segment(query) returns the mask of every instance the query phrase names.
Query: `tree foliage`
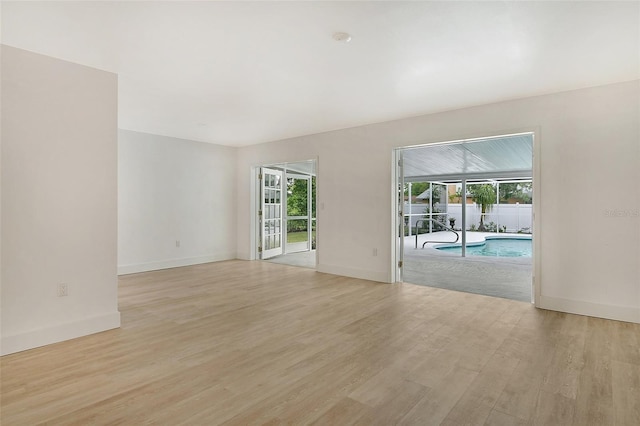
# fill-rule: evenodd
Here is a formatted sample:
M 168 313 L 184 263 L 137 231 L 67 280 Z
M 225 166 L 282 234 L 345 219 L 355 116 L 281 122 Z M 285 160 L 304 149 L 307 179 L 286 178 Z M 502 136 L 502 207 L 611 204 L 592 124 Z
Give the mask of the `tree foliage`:
M 523 204 L 530 204 L 532 200 L 531 198 L 532 182 L 517 182 L 515 183 L 500 183 L 499 188 L 500 202 L 506 202 L 510 200 L 514 200 L 519 202 Z
M 419 195 L 428 189 L 429 189 L 429 182 L 416 182 L 411 184 L 411 195 L 413 196 L 417 196 Z
M 411 182 L 411 196 L 416 197 L 429 189 L 429 182 Z M 441 193 L 442 189 L 442 185 L 437 184 L 433 184 L 432 189 L 433 194 L 431 198 L 432 202 L 439 200 Z M 409 185 L 408 183 L 405 183 L 404 192 L 405 198 L 407 197 Z
M 287 181 L 287 216 L 307 216 L 308 210 L 308 187 L 306 179 L 297 179 L 289 178 Z M 314 176 L 312 179 L 312 209 L 313 217 L 315 217 L 315 183 L 316 180 Z
M 478 204 L 481 210 L 480 224 L 477 231 L 485 231 L 486 229 L 484 222 L 487 211 L 490 211 L 497 200 L 496 187 L 494 184 L 469 184 L 467 187 L 467 191 L 471 196 L 473 201 Z

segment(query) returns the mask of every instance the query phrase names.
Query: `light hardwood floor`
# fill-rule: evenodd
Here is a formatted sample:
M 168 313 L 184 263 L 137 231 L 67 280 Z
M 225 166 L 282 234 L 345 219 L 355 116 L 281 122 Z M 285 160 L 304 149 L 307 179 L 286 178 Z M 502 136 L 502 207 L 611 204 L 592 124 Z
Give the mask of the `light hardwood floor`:
M 1 424 L 6 425 L 164 424 L 169 425 L 321 424 L 508 425 L 640 425 L 640 325 L 538 310 L 526 303 L 406 284 L 390 285 L 323 274 L 311 270 L 261 262 L 229 261 L 120 277 L 122 328 L 1 358 Z

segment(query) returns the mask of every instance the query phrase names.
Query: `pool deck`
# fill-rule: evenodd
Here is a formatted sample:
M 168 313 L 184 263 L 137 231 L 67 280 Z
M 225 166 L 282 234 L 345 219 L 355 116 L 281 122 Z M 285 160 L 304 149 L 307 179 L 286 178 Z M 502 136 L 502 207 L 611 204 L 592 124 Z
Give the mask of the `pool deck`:
M 418 236 L 418 244 L 416 250 L 416 240 L 415 235 L 405 237 L 404 242 L 404 246 L 405 254 L 421 255 L 428 256 L 449 256 L 460 257 L 460 254 L 435 249 L 437 247 L 447 245 L 461 245 L 461 235 L 457 243 L 454 244 L 455 236 L 451 231 L 440 231 L 429 234 L 422 234 Z M 487 238 L 496 239 L 504 238 L 513 239 L 532 239 L 531 234 L 503 233 L 475 232 L 467 232 L 467 245 L 483 243 Z M 524 258 L 526 262 L 531 263 L 531 258 Z M 431 241 L 425 245 L 423 250 L 422 246 L 425 241 Z
M 451 242 L 456 237 L 450 232 L 442 231 L 429 234 L 421 234 L 418 238 L 418 249 L 415 248 L 415 236 L 405 237 L 404 244 L 404 281 L 410 283 L 505 298 L 527 302 L 531 302 L 532 257 L 504 257 L 476 256 L 472 255 L 462 258 L 459 253 L 453 253 L 435 249 L 434 247 L 444 243 Z M 486 237 L 497 238 L 530 238 L 530 234 L 523 234 L 467 232 L 467 243 L 481 243 Z M 436 242 L 425 245 L 422 249 L 422 243 L 427 240 Z

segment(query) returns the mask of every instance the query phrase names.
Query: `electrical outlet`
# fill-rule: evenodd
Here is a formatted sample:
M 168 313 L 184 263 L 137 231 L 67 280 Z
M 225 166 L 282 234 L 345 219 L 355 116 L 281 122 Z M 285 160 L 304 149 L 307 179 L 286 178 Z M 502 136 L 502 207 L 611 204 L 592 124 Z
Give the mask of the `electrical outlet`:
M 60 283 L 62 284 L 58 284 L 57 289 L 57 296 L 60 297 L 68 296 L 68 284 L 64 283 Z
M 377 248 L 373 248 L 373 249 L 372 253 L 374 257 L 378 255 L 378 250 Z
M 180 246 L 180 240 L 176 240 L 176 241 L 175 243 L 177 248 L 181 247 Z

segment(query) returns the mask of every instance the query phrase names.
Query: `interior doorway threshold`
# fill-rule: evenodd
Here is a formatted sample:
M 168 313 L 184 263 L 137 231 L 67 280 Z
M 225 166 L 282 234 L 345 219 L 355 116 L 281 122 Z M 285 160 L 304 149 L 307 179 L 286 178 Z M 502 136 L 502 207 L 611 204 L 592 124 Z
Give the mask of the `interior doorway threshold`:
M 281 264 L 285 264 L 291 266 L 301 267 L 313 269 L 316 269 L 316 251 L 314 250 L 307 251 L 287 254 L 276 256 L 272 258 L 267 259 L 264 261 Z

